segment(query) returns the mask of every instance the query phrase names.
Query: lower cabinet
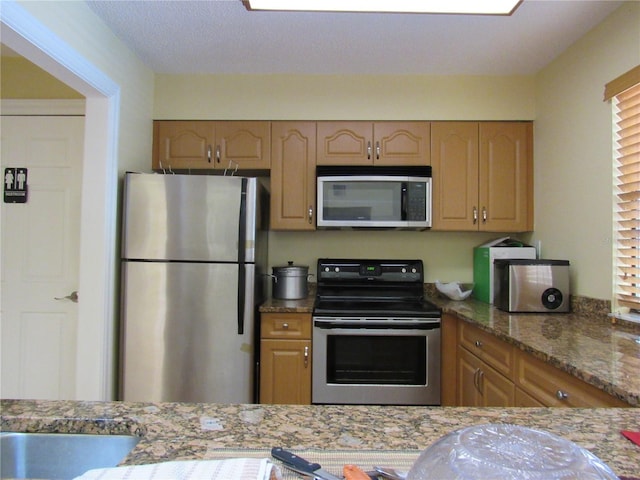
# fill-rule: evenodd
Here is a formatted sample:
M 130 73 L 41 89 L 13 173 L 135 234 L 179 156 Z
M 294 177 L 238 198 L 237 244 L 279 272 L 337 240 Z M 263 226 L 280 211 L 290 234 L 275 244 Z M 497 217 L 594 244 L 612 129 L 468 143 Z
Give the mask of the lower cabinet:
M 469 351 L 462 344 L 458 346 L 458 406 L 504 407 L 513 406 L 515 402 L 515 387 L 513 382 L 487 363 Z
M 627 403 L 620 400 L 595 387 L 524 352 L 518 351 L 516 357 L 516 367 L 515 384 L 523 391 L 546 406 L 594 408 L 599 407 L 630 407 Z
M 262 313 L 261 318 L 259 403 L 278 404 L 311 404 L 311 314 L 305 313 Z
M 510 406 L 533 407 L 577 407 L 584 408 L 607 407 L 630 407 L 627 403 L 525 352 L 489 333 L 463 320 L 458 320 L 456 328 L 458 342 L 456 348 L 457 355 L 455 372 L 456 404 L 460 406 L 506 407 Z M 444 363 L 445 359 L 450 365 L 446 367 L 448 382 L 453 382 L 451 375 L 451 355 L 443 353 L 443 376 L 445 371 Z M 453 328 L 453 316 L 448 315 L 443 324 L 449 331 L 449 339 Z

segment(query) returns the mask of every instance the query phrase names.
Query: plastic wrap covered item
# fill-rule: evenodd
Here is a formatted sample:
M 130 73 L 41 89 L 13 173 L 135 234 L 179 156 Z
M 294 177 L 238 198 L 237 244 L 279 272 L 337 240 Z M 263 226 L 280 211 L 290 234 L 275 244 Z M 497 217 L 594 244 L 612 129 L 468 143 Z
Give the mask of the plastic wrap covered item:
M 463 300 L 467 298 L 472 293 L 474 285 L 473 283 L 467 284 L 457 282 L 443 283 L 436 279 L 435 283 L 437 290 L 452 300 Z
M 550 433 L 510 424 L 488 424 L 469 427 L 454 431 L 446 435 L 424 450 L 412 467 L 406 480 L 427 480 L 431 479 L 446 480 L 488 480 L 492 479 L 509 480 L 589 480 L 618 479 L 611 469 L 593 454 L 572 442 L 559 437 Z

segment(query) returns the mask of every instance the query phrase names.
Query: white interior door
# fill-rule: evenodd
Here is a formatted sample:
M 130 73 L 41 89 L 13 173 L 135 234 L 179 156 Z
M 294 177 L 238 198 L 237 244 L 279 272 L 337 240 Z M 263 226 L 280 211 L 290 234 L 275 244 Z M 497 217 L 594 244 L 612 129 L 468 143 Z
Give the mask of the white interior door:
M 2 203 L 1 342 L 1 398 L 75 399 L 77 336 L 77 306 L 73 294 L 78 288 L 81 188 L 84 128 L 84 116 L 3 116 L 1 134 L 1 161 L 3 174 L 6 167 L 27 167 L 28 200 L 25 204 Z

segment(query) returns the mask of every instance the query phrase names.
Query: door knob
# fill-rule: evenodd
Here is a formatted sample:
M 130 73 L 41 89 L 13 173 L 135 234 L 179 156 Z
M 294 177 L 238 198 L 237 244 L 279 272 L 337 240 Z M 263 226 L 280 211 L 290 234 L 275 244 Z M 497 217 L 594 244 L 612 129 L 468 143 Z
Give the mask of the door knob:
M 78 293 L 77 291 L 73 291 L 68 295 L 64 297 L 54 297 L 55 300 L 69 300 L 74 303 L 78 303 Z

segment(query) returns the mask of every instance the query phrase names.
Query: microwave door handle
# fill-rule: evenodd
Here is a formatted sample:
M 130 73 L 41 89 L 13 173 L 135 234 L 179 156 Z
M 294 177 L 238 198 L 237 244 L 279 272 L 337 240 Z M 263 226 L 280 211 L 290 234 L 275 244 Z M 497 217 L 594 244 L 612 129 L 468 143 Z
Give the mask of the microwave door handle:
M 407 220 L 407 215 L 408 193 L 408 189 L 407 184 L 406 182 L 402 182 L 401 187 L 401 218 L 402 222 Z

